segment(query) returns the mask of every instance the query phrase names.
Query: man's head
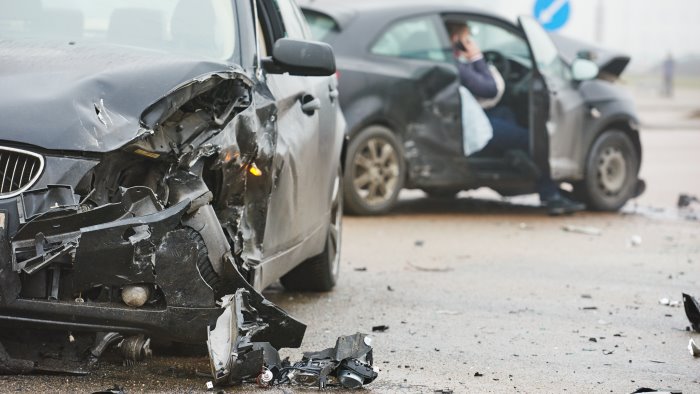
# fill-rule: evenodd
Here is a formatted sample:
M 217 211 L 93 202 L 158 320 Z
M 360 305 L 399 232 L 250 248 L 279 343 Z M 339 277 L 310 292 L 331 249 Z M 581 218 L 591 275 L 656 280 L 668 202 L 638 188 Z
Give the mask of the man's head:
M 452 43 L 462 42 L 465 43 L 469 41 L 470 34 L 470 30 L 468 25 L 464 22 L 452 21 L 447 21 L 446 26 Z

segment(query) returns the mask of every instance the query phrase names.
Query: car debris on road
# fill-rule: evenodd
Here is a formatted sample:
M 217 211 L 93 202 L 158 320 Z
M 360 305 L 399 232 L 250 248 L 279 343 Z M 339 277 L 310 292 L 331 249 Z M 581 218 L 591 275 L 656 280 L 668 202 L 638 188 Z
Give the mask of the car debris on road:
M 562 227 L 563 231 L 572 233 L 576 233 L 586 235 L 597 236 L 601 236 L 603 231 L 598 228 L 589 226 L 566 225 Z
M 692 330 L 700 332 L 700 305 L 696 299 L 690 295 L 683 293 L 683 303 L 686 315 L 691 325 Z
M 696 196 L 687 194 L 680 194 L 678 199 L 677 206 L 679 208 L 686 208 L 690 206 L 691 204 L 696 203 L 700 203 L 700 199 Z
M 328 386 L 339 385 L 345 388 L 357 388 L 370 383 L 378 377 L 378 370 L 373 364 L 373 351 L 371 345 L 371 338 L 361 333 L 338 337 L 335 347 L 316 352 L 304 353 L 302 360 L 293 364 L 280 360 L 277 344 L 260 335 L 271 324 L 266 320 L 259 319 L 258 311 L 251 305 L 251 296 L 256 296 L 245 289 L 239 289 L 235 295 L 223 297 L 221 304 L 224 312 L 217 321 L 215 328 L 209 330 L 208 344 L 214 385 L 233 385 L 245 382 L 254 382 L 262 387 L 294 383 L 306 386 L 317 386 L 322 389 Z

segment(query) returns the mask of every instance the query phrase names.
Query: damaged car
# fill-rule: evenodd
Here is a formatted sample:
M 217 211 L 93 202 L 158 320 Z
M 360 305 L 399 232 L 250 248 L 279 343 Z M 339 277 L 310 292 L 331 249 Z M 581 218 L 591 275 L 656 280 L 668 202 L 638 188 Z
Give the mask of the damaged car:
M 505 196 L 534 193 L 541 172 L 548 172 L 557 184 L 568 183 L 574 198 L 593 210 L 615 211 L 644 191 L 644 184 L 638 177 L 642 156 L 638 117 L 631 98 L 615 83 L 631 59 L 623 55 L 594 56 L 578 43 L 567 43 L 566 48 L 558 50 L 544 29 L 531 17 L 522 17 L 515 23 L 484 11 L 455 3 L 395 2 L 384 0 L 345 2 L 329 0 L 307 0 L 301 6 L 315 37 L 332 45 L 337 56 L 342 108 L 348 123 L 349 143 L 345 162 L 344 189 L 347 212 L 365 215 L 386 213 L 395 205 L 401 188 L 420 189 L 433 197 L 454 197 L 459 191 L 488 187 Z M 505 85 L 496 99 L 487 104 L 489 108 L 513 114 L 513 121 L 521 128 L 529 130 L 529 152 L 471 150 L 464 131 L 475 121 L 463 114 L 465 100 L 461 98 L 459 75 L 447 27 L 449 23 L 466 24 L 488 63 L 495 69 Z
M 330 45 L 310 41 L 310 32 L 293 0 L 155 0 L 141 3 L 128 0 L 2 0 L 0 8 L 0 188 L 0 373 L 59 372 L 85 373 L 87 362 L 97 360 L 107 349 L 116 348 L 126 361 L 135 362 L 150 354 L 152 341 L 193 344 L 209 343 L 213 371 L 218 380 L 231 372 L 237 353 L 225 353 L 223 365 L 216 364 L 223 351 L 235 349 L 245 330 L 248 340 L 275 349 L 300 346 L 306 327 L 264 298 L 259 292 L 278 279 L 288 290 L 329 291 L 338 278 L 342 211 L 341 162 L 345 122 L 339 109 L 334 55 Z M 217 320 L 230 311 L 233 294 L 245 294 L 245 310 L 235 309 L 228 333 Z M 227 337 L 232 347 L 214 339 Z

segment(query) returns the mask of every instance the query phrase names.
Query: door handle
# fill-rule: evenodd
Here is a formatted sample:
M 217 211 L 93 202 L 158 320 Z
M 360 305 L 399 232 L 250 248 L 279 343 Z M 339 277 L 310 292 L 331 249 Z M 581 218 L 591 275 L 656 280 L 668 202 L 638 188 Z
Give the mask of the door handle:
M 329 98 L 330 98 L 332 102 L 336 100 L 339 96 L 339 92 L 338 89 L 330 89 L 329 92 Z
M 317 111 L 321 109 L 321 104 L 320 100 L 311 95 L 308 94 L 301 97 L 300 100 L 302 112 L 310 116 L 314 114 Z

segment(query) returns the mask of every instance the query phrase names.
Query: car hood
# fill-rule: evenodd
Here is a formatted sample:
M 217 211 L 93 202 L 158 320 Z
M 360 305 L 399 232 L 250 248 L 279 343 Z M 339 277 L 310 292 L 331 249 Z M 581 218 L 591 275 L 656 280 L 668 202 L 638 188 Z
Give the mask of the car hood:
M 565 36 L 554 33 L 550 35 L 559 49 L 561 54 L 569 63 L 581 55 L 585 55 L 597 64 L 601 72 L 618 79 L 627 67 L 631 59 L 628 55 L 601 47 Z
M 232 66 L 227 63 L 124 47 L 103 45 L 95 46 L 42 42 L 0 40 L 0 120 L 0 140 L 12 143 L 28 144 L 51 150 L 106 152 L 117 149 L 148 131 L 141 119 L 142 113 L 152 104 L 166 96 L 177 87 L 202 75 L 233 70 Z

